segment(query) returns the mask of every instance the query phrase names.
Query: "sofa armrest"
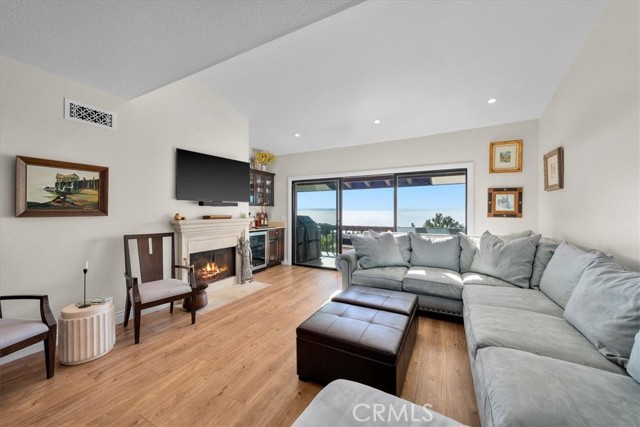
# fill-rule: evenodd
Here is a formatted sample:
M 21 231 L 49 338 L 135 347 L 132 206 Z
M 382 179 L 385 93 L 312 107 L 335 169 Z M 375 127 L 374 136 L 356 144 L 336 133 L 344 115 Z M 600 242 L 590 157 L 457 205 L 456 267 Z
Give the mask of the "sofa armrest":
M 344 290 L 348 288 L 351 284 L 352 278 L 352 273 L 357 270 L 359 266 L 355 250 L 351 249 L 337 256 L 335 260 L 336 267 L 338 271 L 342 273 L 342 289 Z

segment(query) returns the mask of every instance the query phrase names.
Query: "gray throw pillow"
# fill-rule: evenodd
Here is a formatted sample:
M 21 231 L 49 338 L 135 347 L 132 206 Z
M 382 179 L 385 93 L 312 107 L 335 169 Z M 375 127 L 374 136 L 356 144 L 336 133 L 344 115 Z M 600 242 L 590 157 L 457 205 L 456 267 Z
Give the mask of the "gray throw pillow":
M 640 383 L 640 329 L 636 335 L 635 334 L 635 339 L 627 367 L 627 371 L 636 381 L 636 382 Z
M 411 243 L 411 253 L 410 264 L 413 266 L 419 266 L 448 269 L 459 272 L 460 247 L 459 236 L 449 236 L 442 238 L 438 238 L 422 236 L 414 232 L 409 232 L 409 236 Z
M 487 231 L 481 237 L 479 246 L 474 256 L 470 271 L 495 277 L 522 288 L 528 288 L 530 279 L 532 272 L 532 266 L 537 244 L 541 236 L 536 235 L 509 240 L 505 240 L 493 235 Z
M 540 282 L 540 290 L 561 307 L 565 308 L 573 291 L 586 268 L 599 257 L 607 257 L 600 252 L 587 252 L 572 246 L 566 242 L 562 242 L 557 248 L 543 272 Z
M 469 236 L 461 232 L 457 234 L 460 239 L 461 252 L 460 255 L 460 272 L 463 273 L 469 272 L 472 264 L 475 253 L 479 245 L 480 237 L 474 236 Z M 503 240 L 511 240 L 524 237 L 526 237 L 536 234 L 529 230 L 528 230 L 508 235 L 498 236 Z
M 403 258 L 407 263 L 410 261 L 411 251 L 411 245 L 409 236 L 405 233 L 398 234 L 394 233 L 386 233 L 392 235 L 395 240 L 398 247 L 399 248 Z M 379 233 L 373 230 L 370 230 L 366 233 L 371 237 L 377 237 L 385 233 Z
M 404 260 L 393 236 L 389 233 L 384 233 L 375 237 L 369 237 L 352 235 L 351 240 L 357 256 L 360 266 L 364 269 L 380 267 L 399 266 L 409 267 L 409 264 Z
M 534 260 L 532 275 L 530 281 L 530 285 L 532 289 L 539 289 L 542 276 L 557 247 L 560 245 L 561 241 L 559 240 L 542 237 L 538 243 Z
M 458 235 L 460 242 L 461 249 L 460 256 L 460 272 L 463 273 L 469 272 L 474 256 L 480 240 L 478 237 L 465 235 L 465 234 L 460 232 Z
M 610 360 L 626 368 L 629 360 L 634 342 L 635 336 L 640 328 L 640 273 L 628 270 L 605 257 L 599 257 L 587 267 L 574 290 L 566 306 L 564 318 L 593 343 L 598 351 Z

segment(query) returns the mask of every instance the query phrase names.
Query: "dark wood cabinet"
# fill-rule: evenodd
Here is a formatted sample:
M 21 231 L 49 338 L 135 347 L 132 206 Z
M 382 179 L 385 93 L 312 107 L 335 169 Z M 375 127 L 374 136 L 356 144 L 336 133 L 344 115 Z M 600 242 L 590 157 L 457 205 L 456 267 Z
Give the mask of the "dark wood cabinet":
M 273 173 L 251 169 L 250 172 L 250 195 L 249 206 L 274 206 L 274 178 L 275 174 Z
M 268 237 L 269 241 L 268 248 L 268 266 L 279 265 L 284 259 L 284 240 L 285 228 L 276 228 L 268 230 Z

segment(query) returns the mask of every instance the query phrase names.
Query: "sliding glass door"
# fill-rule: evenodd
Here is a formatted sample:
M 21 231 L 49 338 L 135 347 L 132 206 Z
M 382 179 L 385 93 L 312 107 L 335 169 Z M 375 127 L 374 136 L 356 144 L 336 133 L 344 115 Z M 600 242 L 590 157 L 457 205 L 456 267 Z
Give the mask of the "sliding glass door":
M 434 234 L 453 234 L 459 231 L 467 232 L 467 168 L 336 178 L 293 182 L 293 225 L 293 264 L 330 268 L 335 268 L 334 260 L 338 253 L 352 249 L 351 236 L 371 230 L 379 232 L 392 231 L 411 231 Z
M 329 180 L 307 181 L 298 181 L 293 183 L 293 210 L 292 239 L 293 243 L 292 254 L 293 264 L 327 268 L 335 268 L 335 258 L 340 252 L 339 215 L 340 211 L 339 188 L 339 179 L 331 179 Z

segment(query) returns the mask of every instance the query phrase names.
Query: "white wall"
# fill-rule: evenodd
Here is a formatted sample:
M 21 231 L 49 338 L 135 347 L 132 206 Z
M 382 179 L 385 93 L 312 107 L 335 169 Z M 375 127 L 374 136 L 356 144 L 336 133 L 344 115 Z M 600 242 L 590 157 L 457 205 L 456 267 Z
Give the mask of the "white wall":
M 474 196 L 473 229 L 467 232 L 480 234 L 486 230 L 500 234 L 515 232 L 527 229 L 538 230 L 538 159 L 538 126 L 536 120 L 408 139 L 297 154 L 279 156 L 271 168 L 276 174 L 275 187 L 276 206 L 269 211 L 272 219 L 286 221 L 287 226 L 291 223 L 287 209 L 288 177 L 340 174 L 362 171 L 471 162 L 474 166 Z M 489 174 L 489 142 L 523 138 L 523 172 Z M 523 218 L 487 218 L 487 188 L 500 187 L 523 187 Z M 288 254 L 290 247 L 289 242 L 286 249 Z
M 610 2 L 601 20 L 587 39 L 569 71 L 539 121 L 539 159 L 545 153 L 559 146 L 564 146 L 565 189 L 544 193 L 542 182 L 542 164 L 539 165 L 540 182 L 539 207 L 540 229 L 543 234 L 559 237 L 582 246 L 595 248 L 612 253 L 616 261 L 640 271 L 640 172 L 639 50 L 639 2 Z
M 248 121 L 228 106 L 224 101 L 194 79 L 185 79 L 136 99 L 128 101 L 3 57 L 0 64 L 0 256 L 0 294 L 48 293 L 54 316 L 58 316 L 63 307 L 82 298 L 82 268 L 86 259 L 90 260 L 88 279 L 88 296 L 113 295 L 117 312 L 123 310 L 125 298 L 123 234 L 170 231 L 169 219 L 178 211 L 190 219 L 206 214 L 230 213 L 237 217 L 248 209 L 246 202 L 237 208 L 198 207 L 196 202 L 176 201 L 175 196 L 175 147 L 249 161 Z M 20 155 L 109 167 L 109 216 L 101 217 L 15 218 L 15 155 Z M 65 120 L 63 114 L 63 97 L 118 113 L 118 130 L 113 131 Z M 9 304 L 3 304 L 6 314 L 12 313 Z

